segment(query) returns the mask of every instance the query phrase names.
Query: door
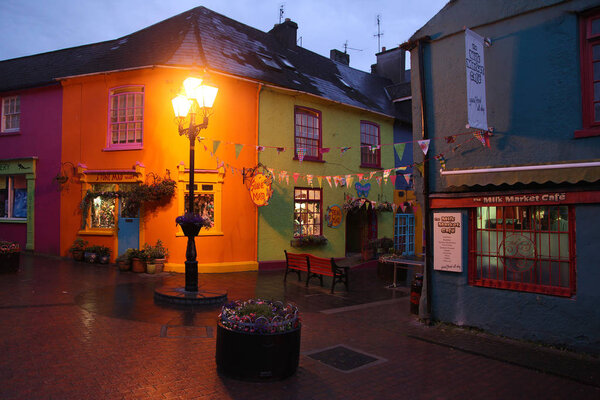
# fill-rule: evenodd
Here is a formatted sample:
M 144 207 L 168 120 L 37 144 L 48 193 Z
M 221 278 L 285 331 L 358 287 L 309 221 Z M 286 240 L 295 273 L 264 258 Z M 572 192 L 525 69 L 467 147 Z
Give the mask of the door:
M 123 206 L 123 198 L 119 202 L 118 232 L 118 251 L 119 255 L 124 253 L 129 248 L 139 249 L 139 211 L 134 215 L 128 215 Z

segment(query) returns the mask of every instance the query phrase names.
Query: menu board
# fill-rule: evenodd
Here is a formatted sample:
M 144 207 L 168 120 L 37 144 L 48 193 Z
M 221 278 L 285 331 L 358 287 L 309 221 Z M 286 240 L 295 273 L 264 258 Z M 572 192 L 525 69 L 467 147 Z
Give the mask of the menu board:
M 454 272 L 462 272 L 462 218 L 461 213 L 451 213 L 435 212 L 433 215 L 433 229 L 434 233 L 433 237 L 434 251 L 434 270 Z

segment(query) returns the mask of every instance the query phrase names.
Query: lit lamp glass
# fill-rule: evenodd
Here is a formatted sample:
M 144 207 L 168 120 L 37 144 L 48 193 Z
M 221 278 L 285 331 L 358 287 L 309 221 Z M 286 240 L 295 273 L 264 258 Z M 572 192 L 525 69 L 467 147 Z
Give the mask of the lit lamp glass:
M 192 100 L 188 99 L 185 95 L 179 95 L 172 99 L 172 103 L 175 114 L 175 116 L 181 118 L 185 118 L 189 112 L 192 105 Z

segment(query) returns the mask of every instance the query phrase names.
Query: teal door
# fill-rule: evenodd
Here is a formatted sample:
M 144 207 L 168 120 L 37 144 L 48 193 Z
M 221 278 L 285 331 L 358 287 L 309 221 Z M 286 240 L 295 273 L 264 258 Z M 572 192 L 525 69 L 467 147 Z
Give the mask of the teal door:
M 124 253 L 129 248 L 139 249 L 139 212 L 133 216 L 123 212 L 122 199 L 119 204 L 118 233 L 118 251 L 119 255 Z

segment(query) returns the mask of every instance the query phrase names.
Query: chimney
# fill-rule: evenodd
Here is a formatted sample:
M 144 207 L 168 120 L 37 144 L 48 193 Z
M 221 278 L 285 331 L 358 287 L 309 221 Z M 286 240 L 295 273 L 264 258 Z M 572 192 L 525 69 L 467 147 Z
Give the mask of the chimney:
M 391 80 L 394 84 L 406 82 L 405 65 L 405 51 L 399 47 L 388 50 L 384 47 L 383 47 L 381 52 L 376 54 L 377 59 L 377 63 L 372 66 L 372 73 Z
M 332 49 L 331 51 L 330 49 L 330 59 L 337 62 L 347 65 L 349 65 L 349 54 L 345 53 L 342 52 L 336 49 Z
M 297 23 L 293 22 L 287 17 L 283 23 L 274 25 L 274 28 L 268 33 L 274 36 L 276 40 L 286 47 L 292 49 L 296 47 L 297 39 L 297 31 L 298 27 Z

